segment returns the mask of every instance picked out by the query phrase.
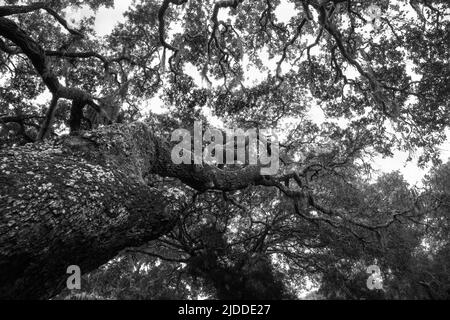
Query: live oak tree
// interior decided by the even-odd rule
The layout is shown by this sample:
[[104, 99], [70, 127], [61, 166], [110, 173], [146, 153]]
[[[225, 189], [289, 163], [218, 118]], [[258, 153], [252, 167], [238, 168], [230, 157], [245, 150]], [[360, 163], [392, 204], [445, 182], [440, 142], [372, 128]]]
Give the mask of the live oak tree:
[[[448, 255], [448, 229], [445, 223], [448, 193], [444, 183], [430, 181], [431, 188], [419, 191], [409, 187], [397, 176], [388, 176], [373, 184], [366, 180], [372, 170], [368, 161], [374, 155], [391, 156], [396, 150], [418, 153], [420, 166], [437, 161], [449, 122], [449, 3], [443, 0], [358, 1], [354, 0], [258, 1], [229, 0], [207, 1], [185, 0], [135, 1], [111, 33], [101, 38], [94, 33], [95, 14], [100, 7], [112, 7], [112, 0], [8, 1], [0, 5], [0, 279], [0, 298], [52, 298], [64, 288], [67, 266], [78, 265], [87, 274], [121, 254], [112, 265], [138, 257], [127, 272], [131, 279], [136, 266], [151, 266], [149, 277], [134, 273], [134, 279], [142, 279], [134, 297], [158, 298], [206, 296], [224, 298], [292, 298], [307, 278], [320, 281], [324, 296], [355, 298], [366, 296], [364, 268], [378, 261], [386, 271], [387, 298], [415, 297], [444, 298], [449, 286], [444, 271], [432, 262]], [[281, 169], [276, 176], [262, 176], [260, 166], [175, 165], [171, 160], [170, 134], [177, 128], [191, 128], [197, 119], [209, 126], [211, 112], [231, 128], [282, 128]], [[166, 104], [166, 114], [145, 113], [157, 96]], [[281, 21], [276, 9], [282, 4], [291, 6], [292, 16], [289, 21]], [[69, 18], [76, 8], [90, 9], [91, 15], [72, 22]], [[312, 120], [310, 110], [320, 107], [326, 122]], [[427, 226], [431, 224], [442, 238], [431, 237]], [[103, 289], [102, 295], [117, 298], [123, 295]], [[159, 284], [165, 284], [168, 291], [156, 296]], [[379, 16], [370, 15], [374, 4], [382, 10]], [[438, 251], [423, 249], [424, 244]]]

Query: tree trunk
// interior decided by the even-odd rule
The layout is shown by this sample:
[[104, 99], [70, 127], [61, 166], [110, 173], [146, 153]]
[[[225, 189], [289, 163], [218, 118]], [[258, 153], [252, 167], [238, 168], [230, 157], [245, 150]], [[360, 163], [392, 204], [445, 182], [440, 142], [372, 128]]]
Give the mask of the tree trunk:
[[81, 137], [66, 137], [59, 141], [48, 144], [30, 145], [0, 152], [0, 299], [48, 299], [59, 293], [66, 283], [67, 277], [66, 270], [71, 265], [78, 265], [84, 273], [91, 271], [112, 259], [122, 250], [131, 246], [139, 246], [162, 235], [170, 230], [174, 220], [174, 208], [168, 205], [169, 201], [160, 191], [148, 187], [144, 181], [156, 160], [155, 155], [156, 139], [144, 124], [135, 123], [127, 126], [113, 126], [94, 132], [86, 133]]
[[46, 299], [58, 294], [65, 284], [68, 276], [66, 272], [69, 266], [78, 265], [84, 273], [92, 271], [113, 258], [123, 249], [134, 246], [140, 246], [170, 231], [176, 220], [176, 202], [168, 199], [168, 195], [148, 186], [146, 182], [153, 174], [177, 178], [187, 185], [199, 191], [214, 190], [226, 191], [243, 189], [253, 185], [277, 186], [261, 175], [259, 166], [250, 166], [234, 171], [222, 170], [214, 166], [176, 165], [171, 161], [172, 145], [155, 136], [145, 123], [133, 123], [126, 125], [114, 125], [95, 131], [86, 132], [78, 136], [69, 136], [50, 143], [30, 144], [26, 146], [0, 152], [0, 299]]

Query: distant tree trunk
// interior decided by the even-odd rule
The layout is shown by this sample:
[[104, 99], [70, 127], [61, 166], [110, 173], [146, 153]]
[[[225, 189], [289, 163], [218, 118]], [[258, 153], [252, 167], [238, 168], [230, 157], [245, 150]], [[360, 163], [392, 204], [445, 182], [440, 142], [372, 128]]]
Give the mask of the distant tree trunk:
[[84, 273], [91, 271], [112, 259], [122, 250], [131, 246], [138, 246], [157, 238], [170, 230], [173, 222], [173, 213], [164, 194], [147, 186], [144, 180], [155, 160], [155, 138], [142, 123], [125, 126], [114, 126], [79, 137], [67, 137], [51, 144], [33, 144], [20, 148], [0, 151], [0, 299], [47, 299], [58, 293], [66, 285], [68, 265], [78, 265]]

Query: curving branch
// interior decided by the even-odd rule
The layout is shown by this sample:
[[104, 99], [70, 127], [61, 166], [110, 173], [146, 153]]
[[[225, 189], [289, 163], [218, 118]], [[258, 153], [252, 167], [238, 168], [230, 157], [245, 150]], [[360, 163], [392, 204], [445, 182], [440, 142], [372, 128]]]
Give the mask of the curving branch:
[[305, 25], [308, 21], [308, 19], [304, 18], [298, 26], [296, 32], [291, 40], [284, 46], [282, 56], [278, 63], [277, 64], [276, 76], [280, 82], [283, 82], [283, 78], [281, 74], [282, 70], [282, 65], [285, 60], [286, 60], [288, 51], [290, 46], [293, 46], [299, 37], [301, 36], [302, 30]]
[[170, 4], [173, 4], [178, 6], [187, 3], [188, 0], [164, 0], [164, 1], [160, 8], [158, 13], [159, 27], [159, 38], [161, 45], [165, 48], [175, 52], [176, 53], [178, 53], [179, 49], [168, 43], [165, 38], [166, 37], [166, 33], [165, 28], [166, 28], [165, 21], [165, 16], [166, 12], [169, 8]]
[[359, 73], [369, 82], [373, 98], [377, 104], [379, 104], [382, 108], [383, 113], [390, 118], [397, 118], [399, 111], [396, 106], [390, 107], [387, 101], [383, 94], [383, 86], [374, 74], [373, 69], [369, 66], [368, 68], [364, 68], [348, 50], [345, 46], [340, 32], [327, 14], [326, 4], [322, 4], [320, 5], [314, 5], [319, 15], [319, 23], [332, 37], [336, 43], [337, 47], [342, 55], [349, 64], [356, 68]]
[[8, 46], [0, 37], [0, 50], [10, 55], [13, 55], [21, 53], [21, 50], [17, 48]]
[[220, 45], [219, 40], [217, 36], [217, 31], [219, 30], [219, 26], [222, 25], [225, 27], [225, 33], [230, 29], [234, 30], [231, 25], [227, 25], [223, 22], [218, 20], [218, 16], [221, 9], [226, 8], [231, 8], [236, 9], [244, 0], [223, 0], [215, 3], [213, 10], [212, 15], [210, 19], [213, 24], [210, 38], [208, 42], [207, 49], [207, 60], [204, 66], [202, 71], [202, 75], [209, 84], [212, 84], [207, 75], [212, 54], [212, 44], [214, 43], [218, 50], [220, 51], [221, 55], [219, 63], [223, 74], [225, 78], [225, 87], [226, 85], [226, 73], [222, 64], [222, 62], [228, 60], [229, 54], [225, 52], [225, 49]]
[[[14, 43], [29, 58], [37, 73], [41, 76], [44, 83], [53, 95], [53, 100], [56, 101], [61, 98], [71, 100], [81, 100], [92, 107], [98, 112], [103, 114], [106, 118], [110, 118], [105, 111], [95, 102], [95, 98], [90, 94], [78, 88], [71, 88], [63, 86], [56, 75], [52, 70], [48, 58], [44, 49], [13, 21], [9, 19], [0, 17], [0, 35]], [[39, 137], [44, 138], [46, 137], [53, 121], [53, 116], [56, 108], [56, 104], [52, 102], [45, 122]]]
[[75, 36], [84, 37], [82, 33], [69, 27], [67, 21], [58, 14], [55, 10], [50, 7], [44, 2], [39, 2], [30, 5], [22, 6], [16, 6], [18, 5], [10, 6], [0, 6], [0, 17], [10, 16], [11, 15], [27, 13], [40, 10], [45, 10], [51, 15], [68, 31]]
[[164, 0], [160, 8], [158, 13], [159, 29], [159, 40], [164, 49], [163, 56], [161, 60], [161, 65], [164, 66], [165, 62], [165, 54], [166, 50], [173, 51], [173, 55], [169, 58], [169, 63], [171, 71], [176, 75], [178, 75], [178, 71], [174, 68], [173, 63], [177, 57], [180, 49], [172, 45], [166, 41], [166, 24], [165, 17], [166, 13], [169, 8], [170, 4], [173, 4], [178, 6], [187, 3], [188, 0]]

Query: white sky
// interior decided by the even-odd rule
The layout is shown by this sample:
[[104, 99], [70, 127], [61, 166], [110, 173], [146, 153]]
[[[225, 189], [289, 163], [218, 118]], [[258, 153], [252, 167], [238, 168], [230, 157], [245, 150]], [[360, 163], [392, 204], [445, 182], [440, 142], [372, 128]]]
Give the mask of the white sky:
[[[385, 159], [380, 158], [374, 159], [374, 168], [383, 172], [400, 171], [408, 182], [413, 185], [419, 185], [427, 171], [420, 170], [416, 165], [416, 162], [407, 162], [408, 154], [401, 152], [397, 152], [393, 158]], [[123, 14], [129, 7], [132, 3], [132, 0], [114, 0], [115, 7], [111, 9], [101, 8], [96, 16], [95, 28], [98, 35], [103, 36], [109, 34], [117, 23], [124, 20]], [[297, 14], [292, 3], [282, 0], [281, 5], [277, 7], [275, 11], [277, 18], [280, 22], [288, 22], [291, 18]], [[266, 77], [266, 74], [262, 73], [255, 67], [249, 66], [247, 71], [246, 82], [248, 84], [261, 81]], [[158, 113], [164, 112], [164, 107], [159, 98], [153, 98], [148, 104], [146, 108]], [[323, 112], [317, 107], [313, 107], [310, 113], [311, 117], [319, 123], [324, 119]], [[75, 11], [67, 11], [67, 18], [75, 17], [79, 19], [82, 16], [90, 14], [88, 10], [79, 10]], [[185, 71], [196, 79], [201, 83], [201, 77], [198, 70], [192, 67], [187, 66]], [[442, 148], [442, 160], [447, 161], [450, 157], [450, 144], [446, 143]], [[270, 61], [266, 58], [266, 63], [270, 69], [274, 70], [276, 65], [275, 61]], [[248, 57], [244, 57], [244, 66], [246, 59], [248, 62]], [[268, 55], [262, 51], [261, 56]], [[0, 0], [1, 5], [4, 1]]]

